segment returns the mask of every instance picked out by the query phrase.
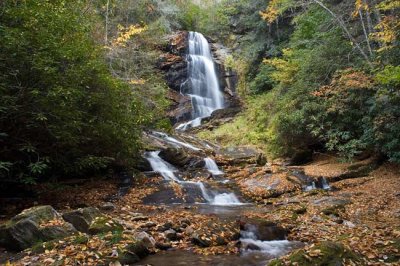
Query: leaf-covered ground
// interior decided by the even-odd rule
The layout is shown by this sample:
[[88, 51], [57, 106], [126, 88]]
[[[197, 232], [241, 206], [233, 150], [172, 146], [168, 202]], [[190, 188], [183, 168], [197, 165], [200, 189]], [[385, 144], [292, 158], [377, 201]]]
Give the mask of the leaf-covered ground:
[[[324, 255], [317, 245], [323, 241], [330, 241], [341, 243], [359, 257], [359, 261], [347, 259], [345, 264], [352, 265], [396, 265], [400, 258], [400, 167], [390, 164], [385, 164], [365, 176], [346, 179], [330, 183], [331, 190], [321, 190], [303, 191], [300, 185], [292, 177], [290, 168], [277, 165], [269, 167], [259, 167], [252, 165], [225, 167], [227, 176], [236, 182], [247, 199], [257, 202], [257, 207], [250, 207], [241, 212], [238, 219], [255, 218], [275, 222], [289, 230], [289, 240], [303, 241], [306, 245], [301, 256], [312, 264], [313, 259]], [[111, 223], [115, 221], [121, 223], [125, 229], [121, 232], [110, 232], [91, 236], [83, 233], [60, 240], [40, 244], [32, 249], [18, 254], [2, 252], [1, 261], [13, 265], [98, 265], [102, 263], [116, 263], [119, 254], [131, 244], [137, 231], [145, 231], [155, 239], [157, 244], [150, 252], [154, 253], [166, 248], [183, 249], [206, 255], [217, 254], [236, 254], [240, 251], [237, 246], [237, 236], [239, 232], [238, 220], [232, 219], [223, 219], [215, 215], [201, 214], [196, 210], [196, 206], [183, 205], [174, 207], [167, 207], [160, 205], [144, 205], [142, 199], [158, 190], [159, 177], [153, 177], [133, 186], [128, 193], [114, 202], [115, 209], [106, 213]], [[53, 205], [62, 211], [79, 206], [102, 206], [107, 199], [117, 192], [117, 183], [112, 181], [99, 181], [73, 187], [69, 187], [41, 196], [39, 204], [46, 203], [53, 197]], [[354, 164], [341, 164], [335, 158], [323, 157], [301, 168], [308, 176], [337, 176], [354, 168]], [[170, 227], [177, 233], [173, 237], [167, 238], [164, 232]], [[282, 258], [283, 265], [290, 265], [290, 254]], [[171, 186], [177, 197], [182, 196], [180, 191]], [[277, 180], [283, 181], [271, 190], [271, 184], [277, 184]], [[197, 241], [193, 240], [195, 234]]]

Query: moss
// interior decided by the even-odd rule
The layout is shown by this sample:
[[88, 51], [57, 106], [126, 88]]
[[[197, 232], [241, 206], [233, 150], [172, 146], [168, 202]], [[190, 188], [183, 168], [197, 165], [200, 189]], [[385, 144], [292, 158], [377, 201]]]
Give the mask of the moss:
[[[344, 265], [345, 260], [347, 262], [351, 261], [359, 265], [362, 263], [359, 256], [354, 253], [346, 248], [340, 243], [331, 242], [325, 241], [327, 242], [322, 242], [316, 245], [307, 253], [303, 250], [296, 251], [289, 256], [288, 260], [293, 264], [299, 265], [328, 266], [337, 266]], [[270, 262], [268, 265], [271, 266], [276, 266], [285, 265], [282, 259], [278, 259]], [[310, 256], [309, 253], [316, 253], [319, 249], [320, 253], [318, 256]]]
[[[387, 254], [388, 258], [384, 261], [390, 263], [399, 262], [400, 260], [400, 255], [398, 253], [395, 253], [391, 254]], [[395, 239], [393, 244], [392, 245], [393, 248], [399, 250], [400, 250], [400, 239]]]
[[84, 244], [88, 243], [89, 239], [87, 236], [82, 234], [83, 235], [78, 235], [73, 241], [74, 244]]
[[39, 242], [34, 245], [33, 245], [31, 249], [32, 253], [37, 254], [44, 253], [46, 249], [47, 250], [50, 250], [54, 248], [55, 246], [55, 241], [50, 241], [46, 242], [40, 241]]
[[123, 229], [122, 225], [115, 221], [107, 217], [103, 216], [101, 217], [96, 217], [96, 218], [91, 224], [89, 228], [89, 233], [92, 234], [97, 234], [101, 233], [118, 231], [122, 231]]

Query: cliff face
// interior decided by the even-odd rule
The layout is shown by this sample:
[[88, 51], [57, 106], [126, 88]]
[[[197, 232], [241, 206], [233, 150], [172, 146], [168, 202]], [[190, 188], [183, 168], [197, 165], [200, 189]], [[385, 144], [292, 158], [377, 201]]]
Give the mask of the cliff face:
[[[170, 89], [167, 96], [172, 102], [172, 103], [168, 116], [173, 124], [190, 120], [192, 110], [190, 98], [181, 94], [181, 84], [187, 80], [188, 74], [188, 65], [186, 60], [186, 56], [188, 47], [188, 32], [184, 31], [179, 31], [168, 37], [169, 43], [166, 48], [166, 53], [160, 57], [158, 66], [165, 74], [165, 80]], [[237, 108], [239, 105], [239, 101], [236, 94], [237, 74], [225, 64], [229, 51], [228, 49], [208, 38], [210, 43], [219, 80], [220, 88], [224, 95], [225, 105], [226, 108]]]

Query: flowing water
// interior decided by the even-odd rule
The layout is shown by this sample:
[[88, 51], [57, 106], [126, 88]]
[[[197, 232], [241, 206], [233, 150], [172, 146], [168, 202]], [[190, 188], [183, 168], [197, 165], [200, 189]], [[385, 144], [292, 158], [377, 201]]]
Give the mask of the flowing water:
[[217, 75], [213, 60], [209, 43], [201, 33], [193, 32], [189, 32], [189, 46], [187, 58], [188, 64], [188, 79], [181, 87], [181, 93], [190, 97], [192, 106], [192, 120], [176, 127], [177, 130], [185, 130], [189, 128], [200, 126], [202, 119], [210, 116], [213, 111], [224, 108], [224, 99], [219, 86]]
[[212, 158], [208, 157], [204, 159], [206, 166], [206, 168], [211, 174], [216, 175], [222, 175], [224, 174], [218, 167], [216, 163]]
[[[243, 203], [233, 191], [225, 186], [230, 180], [220, 180], [216, 189], [215, 184], [211, 187], [207, 182], [195, 181], [186, 181], [180, 178], [181, 174], [179, 169], [162, 159], [159, 155], [160, 151], [153, 151], [145, 153], [145, 157], [149, 162], [154, 172], [158, 172], [164, 179], [166, 183], [173, 182], [181, 186], [186, 194], [193, 194], [192, 197], [186, 197], [184, 201], [177, 202], [173, 191], [165, 185], [163, 190], [159, 191], [161, 196], [153, 196], [149, 202], [157, 204], [167, 204], [170, 208], [184, 208], [192, 209], [188, 199], [195, 204], [193, 211], [198, 213], [218, 215], [221, 219], [236, 220], [242, 213], [254, 208], [258, 211], [266, 211], [248, 203]], [[182, 131], [200, 125], [203, 118], [209, 117], [213, 111], [224, 108], [224, 99], [220, 89], [209, 44], [202, 34], [194, 32], [189, 32], [189, 46], [187, 58], [188, 64], [188, 80], [181, 85], [181, 93], [190, 97], [192, 105], [192, 120], [175, 128]], [[208, 256], [197, 255], [189, 251], [177, 250], [158, 253], [143, 260], [139, 265], [222, 265], [264, 265], [271, 259], [282, 256], [302, 244], [285, 240], [261, 241], [257, 236], [255, 227], [247, 226], [241, 233], [240, 241], [241, 245], [241, 256], [232, 255]], [[164, 133], [153, 131], [150, 136], [168, 146], [194, 151], [198, 154], [204, 154], [204, 150], [214, 149], [211, 145], [196, 143], [202, 146], [203, 150], [191, 144], [168, 135]], [[217, 182], [224, 173], [213, 159], [209, 157], [204, 158], [205, 168]], [[198, 198], [202, 198], [202, 202], [198, 202]], [[321, 184], [326, 187], [327, 183]]]
[[[144, 157], [148, 160], [154, 172], [158, 172], [165, 180], [169, 181], [173, 181], [177, 183], [183, 187], [197, 187], [206, 203], [213, 205], [229, 206], [232, 205], [243, 205], [234, 193], [218, 193], [212, 190], [206, 188], [205, 183], [198, 181], [185, 181], [180, 179], [177, 175], [178, 170], [174, 166], [162, 159], [159, 155], [160, 151], [154, 151], [145, 153]], [[214, 167], [218, 168], [215, 162], [213, 161], [215, 165]]]

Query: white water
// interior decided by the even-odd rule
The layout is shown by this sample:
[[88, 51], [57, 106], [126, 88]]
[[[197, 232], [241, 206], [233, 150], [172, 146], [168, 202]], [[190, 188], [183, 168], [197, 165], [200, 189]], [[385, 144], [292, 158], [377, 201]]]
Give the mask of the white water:
[[153, 131], [152, 133], [154, 137], [161, 139], [163, 139], [168, 142], [172, 144], [177, 147], [185, 147], [195, 151], [200, 151], [201, 149], [194, 146], [188, 143], [183, 142], [176, 139], [166, 134], [161, 132]]
[[240, 202], [240, 201], [236, 196], [234, 193], [223, 193], [215, 196], [213, 200], [209, 203], [212, 205], [225, 206], [239, 205], [243, 205], [245, 203]]
[[218, 167], [216, 163], [212, 158], [208, 157], [204, 159], [206, 165], [205, 166], [206, 168], [211, 174], [216, 175], [220, 175], [224, 174]]
[[174, 173], [178, 171], [175, 167], [164, 160], [159, 156], [160, 151], [154, 151], [152, 152], [147, 152], [144, 157], [148, 160], [153, 170], [161, 174], [165, 180], [173, 181], [183, 186], [188, 185], [194, 185], [198, 187], [201, 192], [202, 196], [209, 204], [214, 205], [224, 206], [237, 205], [243, 205], [234, 193], [226, 193], [216, 194], [206, 188], [203, 182], [186, 181], [180, 180]]
[[189, 88], [189, 91], [185, 93], [180, 92], [187, 95], [191, 98], [192, 108], [192, 120], [186, 123], [180, 125], [175, 129], [180, 130], [185, 130], [192, 127], [200, 126], [202, 118], [209, 117], [213, 111], [224, 108], [224, 101], [222, 93], [221, 93], [215, 68], [209, 44], [205, 38], [201, 33], [193, 32], [189, 32], [189, 52], [187, 56], [188, 66], [188, 80], [182, 85]]
[[330, 190], [330, 184], [329, 186], [328, 182], [325, 177], [322, 177], [322, 188], [325, 190]]
[[304, 190], [307, 191], [315, 190], [317, 188], [315, 184], [315, 182], [310, 183], [312, 184], [306, 186]]
[[240, 241], [244, 247], [251, 245], [256, 246], [260, 249], [258, 250], [246, 250], [245, 253], [260, 252], [272, 257], [278, 257], [284, 255], [289, 252], [293, 249], [293, 242], [286, 240], [282, 240], [264, 241], [258, 240], [256, 236], [256, 232], [257, 228], [253, 225], [249, 225], [246, 231], [241, 231], [241, 236]]
[[174, 172], [178, 170], [173, 166], [159, 157], [159, 155], [160, 151], [155, 151], [153, 152], [149, 152], [145, 154], [145, 158], [149, 161], [153, 170], [154, 171], [159, 173], [163, 176], [165, 180], [172, 180], [179, 183], [180, 181], [178, 177], [176, 176]]

